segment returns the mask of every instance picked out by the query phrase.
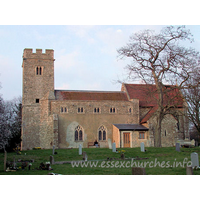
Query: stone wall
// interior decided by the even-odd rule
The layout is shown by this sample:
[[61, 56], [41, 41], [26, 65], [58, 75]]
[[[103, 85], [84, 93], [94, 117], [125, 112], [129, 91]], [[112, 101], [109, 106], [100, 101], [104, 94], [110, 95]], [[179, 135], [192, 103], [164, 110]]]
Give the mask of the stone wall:
[[[108, 148], [108, 140], [113, 141], [113, 124], [122, 123], [133, 123], [138, 124], [139, 118], [138, 101], [129, 102], [111, 101], [51, 101], [51, 114], [56, 113], [58, 116], [58, 130], [59, 134], [58, 141], [60, 148], [72, 147], [77, 148], [81, 144], [86, 148], [89, 142], [93, 142], [98, 139], [98, 133], [99, 127], [103, 125], [107, 130], [106, 141], [99, 141], [101, 146]], [[74, 133], [75, 135], [75, 129], [79, 124], [83, 129], [83, 134], [84, 138], [81, 142], [79, 141], [75, 142]], [[94, 108], [100, 108], [100, 113], [94, 113]], [[78, 113], [78, 108], [83, 108], [83, 113]], [[110, 113], [110, 108], [115, 108], [115, 113]], [[61, 107], [66, 109], [66, 113], [64, 109], [61, 113]], [[131, 112], [129, 111], [131, 107]]]
[[[164, 147], [175, 146], [175, 142], [177, 139], [178, 138], [183, 138], [184, 133], [183, 132], [178, 130], [177, 127], [177, 122], [178, 122], [176, 118], [172, 115], [171, 114], [167, 114], [162, 121], [161, 138], [161, 143], [162, 147]], [[154, 140], [154, 132], [155, 128], [156, 120], [155, 116], [152, 116], [148, 122], [149, 132], [149, 136], [150, 140], [152, 140]], [[149, 146], [153, 146], [153, 142], [153, 141], [152, 142], [152, 144]], [[181, 124], [183, 124], [182, 120], [180, 123]], [[180, 127], [181, 129], [183, 128], [181, 127]]]

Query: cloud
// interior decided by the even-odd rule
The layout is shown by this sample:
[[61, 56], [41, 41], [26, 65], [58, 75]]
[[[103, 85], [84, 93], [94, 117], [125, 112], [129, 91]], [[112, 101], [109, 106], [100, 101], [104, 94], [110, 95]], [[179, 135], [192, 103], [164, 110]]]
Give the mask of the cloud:
[[87, 25], [78, 25], [80, 26], [75, 25], [73, 26], [65, 26], [67, 27], [66, 29], [68, 33], [69, 31], [74, 34], [81, 39], [85, 40], [89, 43], [91, 44], [95, 43], [94, 34], [95, 29], [96, 31], [97, 26]]
[[101, 51], [109, 55], [116, 55], [116, 49], [120, 47], [122, 45], [126, 43], [127, 39], [127, 35], [120, 29], [115, 29], [118, 27], [113, 26], [105, 29], [104, 27], [101, 31], [100, 30], [97, 34], [98, 40], [99, 38], [99, 43], [103, 44], [101, 48]]
[[74, 51], [70, 53], [66, 53], [64, 48], [58, 52], [58, 56], [57, 56], [55, 64], [56, 68], [56, 69], [61, 70], [59, 69], [63, 70], [68, 69], [74, 67], [79, 64], [80, 64], [80, 62], [78, 58], [80, 55], [81, 54], [77, 51]]

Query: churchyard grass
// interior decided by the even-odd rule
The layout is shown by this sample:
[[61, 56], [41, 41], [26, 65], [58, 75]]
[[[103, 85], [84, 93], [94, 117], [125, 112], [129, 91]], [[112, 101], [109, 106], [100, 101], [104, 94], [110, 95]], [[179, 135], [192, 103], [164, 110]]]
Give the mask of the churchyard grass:
[[[21, 155], [17, 155], [15, 152], [7, 153], [7, 161], [13, 161], [14, 157], [16, 161], [20, 159], [23, 160], [28, 160], [35, 159], [29, 171], [27, 166], [24, 170], [20, 169], [14, 172], [4, 172], [4, 153], [0, 153], [0, 175], [46, 175], [52, 172], [65, 175], [131, 175], [132, 173], [130, 164], [126, 166], [120, 164], [115, 166], [116, 162], [125, 162], [121, 160], [121, 153], [113, 153], [112, 149], [100, 148], [83, 148], [82, 150], [87, 153], [89, 162], [91, 160], [98, 163], [97, 167], [81, 167], [79, 164], [79, 167], [72, 167], [72, 165], [68, 163], [66, 164], [53, 164], [50, 166], [54, 169], [50, 171], [46, 170], [37, 170], [39, 167], [41, 162], [45, 163], [50, 161], [50, 155], [52, 155], [52, 149], [44, 150], [33, 150], [21, 151]], [[147, 147], [145, 152], [141, 152], [140, 147], [136, 148], [130, 148], [118, 149], [118, 151], [125, 150], [125, 158], [147, 158], [149, 159], [133, 160], [138, 164], [139, 161], [140, 166], [146, 162], [152, 162], [151, 167], [147, 164], [145, 168], [147, 175], [186, 175], [186, 163], [184, 167], [180, 166], [176, 167], [175, 166], [177, 162], [183, 163], [184, 159], [189, 159], [186, 161], [190, 161], [190, 154], [195, 151], [200, 156], [200, 147], [190, 148], [181, 148], [180, 152], [176, 151], [175, 147], [165, 147], [161, 148]], [[83, 156], [78, 154], [78, 149], [56, 149], [57, 154], [53, 155], [54, 157], [54, 161], [81, 161], [83, 158]], [[161, 165], [162, 162], [166, 164], [168, 161], [171, 165], [167, 167], [163, 167], [158, 166], [158, 161]], [[200, 169], [192, 171], [194, 175], [200, 175]], [[109, 165], [106, 162], [108, 158], [110, 162]], [[17, 162], [17, 166], [21, 166], [21, 164]], [[111, 167], [111, 162], [113, 162], [113, 167]], [[131, 164], [131, 160], [124, 160], [126, 161], [130, 161]], [[99, 167], [102, 165], [104, 167]]]

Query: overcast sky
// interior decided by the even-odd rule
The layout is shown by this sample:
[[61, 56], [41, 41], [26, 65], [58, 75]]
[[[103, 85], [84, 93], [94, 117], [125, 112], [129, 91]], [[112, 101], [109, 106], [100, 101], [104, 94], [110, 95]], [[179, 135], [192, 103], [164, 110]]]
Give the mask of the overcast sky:
[[[77, 0], [69, 1], [65, 1], [57, 0], [57, 2], [36, 0], [31, 4], [27, 4], [26, 0], [12, 1], [1, 1], [0, 23], [0, 79], [1, 87], [0, 92], [4, 99], [8, 100], [22, 95], [22, 57], [24, 48], [32, 48], [35, 53], [35, 48], [46, 49], [53, 49], [55, 57], [54, 67], [55, 69], [55, 89], [78, 90], [104, 90], [111, 91], [120, 90], [121, 85], [115, 83], [117, 79], [126, 80], [124, 68], [129, 60], [119, 60], [117, 57], [117, 49], [121, 47], [127, 43], [131, 34], [137, 31], [145, 29], [152, 29], [158, 31], [163, 27], [153, 24], [199, 24], [199, 7], [196, 0], [191, 0], [189, 5], [172, 0], [168, 0], [163, 7], [158, 0], [146, 1], [139, 1], [125, 0], [121, 1], [113, 0], [108, 0], [95, 1], [89, 0], [81, 1]], [[194, 36], [195, 42], [191, 45], [200, 51], [200, 26], [194, 25], [192, 26], [186, 26]], [[141, 24], [152, 24], [152, 26], [148, 25], [138, 25]], [[50, 25], [52, 24], [62, 24], [60, 25]], [[127, 24], [125, 25], [116, 25], [118, 24]]]
[[[121, 26], [117, 25], [103, 25], [85, 26], [81, 25], [51, 26], [36, 26], [32, 25], [18, 26], [6, 26], [2, 25], [0, 28], [0, 42], [1, 46], [0, 51], [0, 77], [1, 87], [0, 92], [3, 96], [3, 98], [8, 100], [22, 95], [22, 57], [24, 48], [32, 48], [35, 53], [35, 48], [46, 49], [54, 49], [55, 63], [54, 61], [55, 73], [55, 89], [78, 90], [106, 90], [110, 91], [115, 90], [120, 90], [120, 84], [115, 83], [118, 79], [122, 80], [126, 79], [126, 75], [124, 69], [128, 61], [117, 58], [117, 49], [121, 47], [127, 43], [131, 34], [137, 31], [145, 29], [152, 29], [158, 31], [163, 27], [161, 26], [151, 26], [125, 25]], [[196, 41], [191, 45], [200, 51], [200, 26], [185, 26], [190, 29]]]

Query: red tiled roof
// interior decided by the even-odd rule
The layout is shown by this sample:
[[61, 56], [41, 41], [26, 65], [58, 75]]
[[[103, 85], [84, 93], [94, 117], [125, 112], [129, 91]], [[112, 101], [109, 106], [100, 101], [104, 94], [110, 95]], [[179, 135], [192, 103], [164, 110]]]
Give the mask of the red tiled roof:
[[158, 106], [154, 106], [156, 107], [152, 107], [149, 111], [143, 118], [143, 120], [142, 118], [140, 122], [141, 124], [147, 122], [152, 116], [156, 111], [158, 108]]
[[[131, 99], [139, 99], [139, 105], [142, 107], [153, 107], [157, 105], [158, 94], [156, 92], [156, 87], [155, 85], [139, 84], [124, 84], [125, 87], [130, 98]], [[164, 99], [164, 105], [174, 105], [177, 107], [183, 107], [183, 99], [179, 90], [176, 88], [173, 89], [173, 86], [165, 86], [166, 91], [168, 90], [169, 92], [165, 92]]]
[[[148, 113], [141, 119], [140, 123], [144, 123], [148, 121], [156, 111], [158, 108], [157, 102], [158, 96], [158, 95], [156, 92], [156, 87], [155, 85], [139, 84], [124, 84], [125, 87], [130, 99], [139, 99], [139, 106], [142, 107], [149, 107], [150, 109]], [[183, 99], [179, 90], [173, 86], [165, 86], [166, 92], [165, 90], [164, 101], [164, 105], [166, 105], [178, 107], [183, 107]]]
[[92, 91], [69, 91], [59, 90], [55, 90], [55, 96], [57, 100], [91, 100], [100, 101], [104, 100], [117, 101], [128, 101], [128, 100], [127, 96], [125, 92], [110, 92]]

